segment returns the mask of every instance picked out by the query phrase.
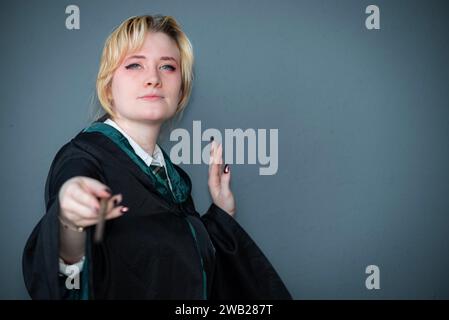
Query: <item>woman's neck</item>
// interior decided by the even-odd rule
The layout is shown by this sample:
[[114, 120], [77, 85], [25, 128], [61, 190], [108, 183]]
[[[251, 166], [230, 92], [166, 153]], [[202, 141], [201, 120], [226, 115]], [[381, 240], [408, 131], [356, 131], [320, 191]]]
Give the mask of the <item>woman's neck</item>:
[[124, 131], [143, 149], [150, 155], [152, 156], [154, 152], [155, 146], [157, 141], [161, 126], [159, 123], [155, 124], [142, 122], [132, 121], [127, 119], [115, 117], [111, 119]]

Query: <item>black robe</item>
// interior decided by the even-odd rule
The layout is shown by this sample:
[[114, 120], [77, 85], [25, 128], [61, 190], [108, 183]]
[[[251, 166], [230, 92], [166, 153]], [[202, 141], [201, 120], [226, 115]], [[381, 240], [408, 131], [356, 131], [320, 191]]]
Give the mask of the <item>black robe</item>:
[[[73, 176], [87, 176], [98, 180], [111, 188], [113, 194], [122, 193], [123, 199], [122, 204], [130, 208], [122, 217], [106, 221], [103, 243], [95, 244], [93, 238], [95, 227], [87, 227], [86, 260], [81, 278], [85, 286], [87, 281], [89, 299], [289, 299], [291, 296], [274, 268], [255, 243], [234, 218], [213, 203], [202, 217], [196, 210], [191, 196], [182, 204], [171, 203], [160, 196], [144, 172], [113, 142], [101, 133], [80, 132], [75, 138], [61, 148], [53, 160], [45, 186], [46, 212], [32, 232], [24, 248], [22, 264], [25, 284], [32, 299], [65, 299], [74, 295], [65, 286], [65, 278], [59, 274], [59, 208], [58, 191], [64, 182]], [[191, 181], [187, 173], [178, 166], [174, 165], [179, 174], [191, 185]]]

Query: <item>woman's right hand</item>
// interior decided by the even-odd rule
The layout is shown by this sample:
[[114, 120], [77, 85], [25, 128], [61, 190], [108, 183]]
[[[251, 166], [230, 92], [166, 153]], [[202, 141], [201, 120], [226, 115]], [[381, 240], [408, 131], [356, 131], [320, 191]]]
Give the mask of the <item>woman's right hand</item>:
[[107, 220], [116, 218], [122, 216], [129, 208], [122, 206], [117, 206], [122, 200], [122, 195], [118, 194], [111, 197], [110, 189], [105, 185], [97, 180], [87, 177], [77, 176], [66, 181], [61, 187], [58, 195], [60, 204], [60, 217], [64, 222], [70, 224], [73, 228], [82, 227], [87, 227], [95, 224], [99, 221], [100, 198], [111, 198], [108, 200], [106, 218]]

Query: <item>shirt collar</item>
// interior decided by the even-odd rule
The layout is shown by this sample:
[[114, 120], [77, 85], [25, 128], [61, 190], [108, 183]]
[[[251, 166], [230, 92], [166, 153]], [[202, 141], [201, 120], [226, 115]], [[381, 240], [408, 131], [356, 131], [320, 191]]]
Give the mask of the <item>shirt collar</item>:
[[165, 167], [165, 163], [162, 151], [156, 142], [155, 148], [152, 156], [149, 154], [134, 141], [123, 129], [119, 127], [117, 123], [111, 119], [108, 119], [103, 122], [113, 127], [119, 131], [128, 141], [136, 154], [144, 161], [147, 166], [153, 165]]

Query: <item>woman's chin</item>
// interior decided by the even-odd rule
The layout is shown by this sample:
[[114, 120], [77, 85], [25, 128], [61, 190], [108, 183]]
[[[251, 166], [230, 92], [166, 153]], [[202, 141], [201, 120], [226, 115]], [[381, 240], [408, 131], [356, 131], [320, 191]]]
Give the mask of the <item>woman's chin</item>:
[[155, 123], [160, 123], [164, 122], [168, 119], [168, 115], [164, 113], [159, 113], [153, 112], [151, 113], [146, 113], [142, 115], [141, 115], [140, 119], [144, 121]]

